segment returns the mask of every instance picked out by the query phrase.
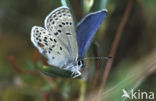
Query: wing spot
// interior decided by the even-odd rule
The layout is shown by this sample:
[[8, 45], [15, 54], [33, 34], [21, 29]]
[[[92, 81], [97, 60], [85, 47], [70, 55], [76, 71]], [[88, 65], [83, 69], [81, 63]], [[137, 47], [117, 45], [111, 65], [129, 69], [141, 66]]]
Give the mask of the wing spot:
[[66, 25], [64, 24], [66, 23], [62, 22], [63, 25]]
[[58, 32], [55, 32], [57, 33], [53, 33], [56, 35], [58, 35]]
[[51, 50], [53, 49], [49, 48], [50, 51], [53, 51]]
[[61, 12], [59, 10], [57, 14], [60, 14]]
[[52, 40], [54, 39], [50, 38], [51, 41], [54, 41]]
[[71, 21], [70, 24], [71, 25], [72, 25]]
[[59, 25], [59, 27], [62, 27], [62, 25]]
[[53, 27], [51, 25], [50, 29], [52, 32]]
[[44, 39], [45, 42], [48, 42], [46, 41], [48, 40]]
[[57, 42], [55, 38], [54, 40], [55, 44]]
[[56, 15], [55, 15], [52, 17], [56, 17]]
[[38, 43], [38, 44], [42, 49], [44, 46], [42, 43]]
[[46, 46], [49, 46], [47, 45], [49, 44], [45, 43]]
[[66, 33], [66, 35], [71, 35], [71, 33]]
[[55, 24], [54, 20], [52, 23], [53, 24]]
[[52, 51], [48, 51], [50, 55], [51, 52]]
[[60, 47], [60, 50], [62, 50], [62, 47]]
[[68, 22], [65, 23], [68, 25]]
[[52, 59], [55, 59], [55, 57], [52, 57]]
[[49, 21], [50, 21], [51, 23], [52, 19], [51, 17]]
[[56, 45], [52, 45], [52, 48], [56, 47], [54, 46]]
[[60, 33], [63, 31], [59, 30], [57, 31]]

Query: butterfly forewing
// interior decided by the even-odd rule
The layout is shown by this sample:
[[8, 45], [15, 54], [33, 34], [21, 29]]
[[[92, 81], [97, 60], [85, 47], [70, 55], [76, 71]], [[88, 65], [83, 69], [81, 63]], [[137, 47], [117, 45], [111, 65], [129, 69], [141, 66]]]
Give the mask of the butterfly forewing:
[[76, 35], [76, 31], [75, 26], [72, 15], [69, 9], [65, 7], [60, 7], [53, 11], [46, 17], [45, 22], [45, 27], [51, 34], [52, 32], [54, 36], [57, 37], [64, 46], [68, 51], [69, 52], [69, 56], [68, 60], [72, 61], [72, 62], [77, 60], [78, 56], [78, 48]]

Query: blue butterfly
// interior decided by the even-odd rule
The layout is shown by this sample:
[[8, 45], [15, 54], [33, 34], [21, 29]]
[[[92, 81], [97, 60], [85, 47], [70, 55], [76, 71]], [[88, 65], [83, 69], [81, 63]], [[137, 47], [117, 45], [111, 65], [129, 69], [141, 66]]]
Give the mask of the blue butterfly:
[[32, 27], [31, 34], [31, 40], [35, 47], [37, 47], [41, 54], [43, 54], [48, 60], [49, 65], [51, 65], [59, 68], [65, 70], [72, 72], [72, 76], [73, 78], [77, 77], [81, 75], [81, 70], [84, 66], [83, 58], [96, 32], [100, 26], [106, 16], [107, 10], [102, 10], [97, 12], [91, 13], [85, 17], [80, 22], [76, 28], [70, 9], [66, 7], [60, 7], [54, 10], [46, 17], [44, 25], [45, 28], [37, 26]]

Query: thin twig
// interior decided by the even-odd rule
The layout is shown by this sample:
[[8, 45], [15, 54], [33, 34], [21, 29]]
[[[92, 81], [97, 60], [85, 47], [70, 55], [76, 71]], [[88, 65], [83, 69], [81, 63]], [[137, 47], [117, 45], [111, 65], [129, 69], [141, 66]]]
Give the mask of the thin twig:
[[10, 55], [12, 56], [9, 56], [9, 62], [10, 62], [12, 66], [15, 71], [21, 74], [25, 74], [26, 72], [20, 68], [17, 64], [15, 59], [14, 56]]
[[21, 74], [30, 74], [35, 75], [40, 73], [37, 71], [28, 71], [20, 68], [19, 64], [18, 66], [16, 60], [12, 54], [11, 57], [10, 55], [8, 59], [11, 64], [13, 69], [17, 72]]
[[101, 90], [102, 92], [104, 88], [108, 78], [112, 65], [112, 64], [114, 60], [117, 48], [122, 34], [124, 28], [126, 24], [131, 10], [134, 3], [134, 0], [129, 0], [128, 6], [127, 7], [121, 19], [121, 21], [117, 30], [115, 38], [113, 42], [111, 50], [109, 56], [113, 57], [107, 61], [103, 76], [102, 83], [101, 85], [99, 95], [101, 92]]

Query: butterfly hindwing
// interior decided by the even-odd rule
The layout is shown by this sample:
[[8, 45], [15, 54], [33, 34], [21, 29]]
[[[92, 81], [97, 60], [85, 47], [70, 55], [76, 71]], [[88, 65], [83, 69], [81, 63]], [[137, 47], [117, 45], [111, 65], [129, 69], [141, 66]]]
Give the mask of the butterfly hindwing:
[[93, 13], [91, 13], [88, 15], [81, 21], [80, 22], [77, 27], [78, 40], [79, 52], [79, 57], [82, 58], [83, 58], [83, 57], [91, 42], [91, 41], [95, 34], [98, 29], [103, 21], [106, 15], [107, 11], [108, 10], [103, 10]]
[[55, 66], [60, 67], [62, 67], [65, 63], [69, 62], [67, 60], [69, 59], [66, 59], [69, 55], [68, 51], [60, 41], [58, 38], [53, 35], [55, 33], [50, 33], [45, 29], [41, 27], [35, 26], [32, 28], [31, 35], [31, 40], [36, 47], [37, 47], [40, 52], [41, 53], [48, 59], [48, 63]]

